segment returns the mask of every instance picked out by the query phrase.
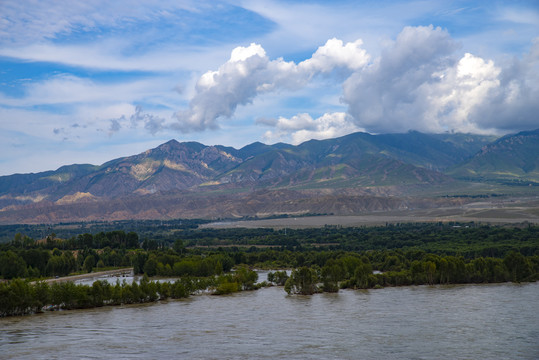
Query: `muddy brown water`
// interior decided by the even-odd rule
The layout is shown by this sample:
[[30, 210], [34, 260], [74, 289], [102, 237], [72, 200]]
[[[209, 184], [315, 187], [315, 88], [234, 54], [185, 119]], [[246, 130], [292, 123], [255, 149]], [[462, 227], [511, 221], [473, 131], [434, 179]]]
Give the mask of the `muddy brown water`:
[[86, 310], [49, 312], [35, 315], [0, 319], [0, 359], [150, 359], [167, 358], [190, 359], [474, 359], [539, 359], [539, 283], [449, 286], [418, 286], [359, 291], [343, 290], [336, 294], [318, 294], [311, 296], [287, 296], [281, 286], [223, 296], [201, 295], [182, 300], [174, 300], [150, 304], [110, 307]]

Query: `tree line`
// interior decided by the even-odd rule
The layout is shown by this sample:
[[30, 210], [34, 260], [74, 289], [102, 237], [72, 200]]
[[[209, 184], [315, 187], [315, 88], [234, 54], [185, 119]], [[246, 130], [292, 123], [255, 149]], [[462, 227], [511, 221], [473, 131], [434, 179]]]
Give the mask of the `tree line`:
[[[364, 250], [349, 250], [347, 246], [328, 245], [322, 246], [294, 239], [287, 245], [264, 247], [249, 246], [215, 247], [186, 247], [183, 239], [179, 236], [174, 243], [156, 247], [144, 247], [148, 240], [140, 241], [136, 233], [131, 234], [120, 231], [114, 231], [101, 235], [81, 234], [75, 240], [76, 246], [66, 246], [63, 240], [54, 240], [57, 247], [50, 249], [46, 242], [39, 243], [18, 235], [11, 243], [0, 245], [0, 276], [5, 279], [63, 276], [76, 272], [88, 272], [99, 269], [133, 266], [136, 273], [146, 273], [150, 276], [209, 276], [228, 272], [235, 265], [242, 264], [270, 269], [308, 267], [315, 265], [321, 268], [331, 259], [342, 258], [344, 254], [361, 255], [367, 257], [374, 270], [397, 273], [412, 268], [417, 270], [418, 265], [413, 266], [413, 261], [430, 261], [443, 270], [448, 262], [449, 269], [458, 269], [462, 276], [458, 278], [450, 277], [452, 282], [465, 281], [501, 281], [503, 277], [499, 260], [513, 253], [523, 255], [534, 269], [536, 256], [539, 252], [539, 232], [536, 227], [516, 228], [480, 227], [469, 233], [467, 229], [440, 227], [430, 224], [422, 226], [414, 225], [382, 227], [373, 228], [325, 229], [320, 232], [334, 235], [343, 233], [356, 234], [356, 245]], [[469, 267], [465, 276], [462, 264], [468, 264], [473, 261], [484, 263], [490, 274], [498, 274], [490, 278], [483, 274], [471, 276]], [[103, 237], [124, 245], [116, 248], [108, 246], [104, 248], [95, 247]], [[402, 246], [413, 237], [422, 238], [419, 246]], [[239, 232], [258, 238], [257, 232]], [[266, 237], [275, 232], [262, 229]], [[462, 234], [472, 234], [476, 237], [465, 238]], [[282, 233], [281, 237], [285, 240], [290, 235]], [[374, 240], [377, 234], [381, 234], [379, 240]], [[385, 248], [373, 241], [385, 244]], [[442, 256], [446, 262], [438, 261]], [[370, 240], [361, 239], [362, 235]], [[447, 249], [449, 242], [452, 248]]]
[[364, 289], [393, 286], [451, 284], [537, 281], [539, 277], [539, 256], [526, 257], [518, 252], [511, 252], [502, 259], [498, 258], [482, 257], [470, 260], [453, 256], [440, 256], [433, 254], [425, 254], [419, 259], [401, 262], [398, 257], [393, 255], [385, 256], [385, 262], [375, 267], [371, 262], [372, 256], [348, 254], [339, 258], [329, 260], [321, 267], [317, 265], [304, 266], [294, 269], [285, 282], [285, 290], [290, 294], [300, 294], [307, 295], [319, 292], [336, 292], [343, 288]]
[[41, 312], [45, 310], [72, 309], [79, 309], [126, 304], [153, 302], [160, 300], [186, 298], [195, 293], [209, 289], [215, 294], [226, 294], [239, 291], [256, 289], [266, 284], [256, 284], [258, 277], [256, 272], [243, 267], [238, 269], [235, 273], [214, 277], [199, 278], [195, 277], [183, 277], [173, 282], [166, 282], [150, 281], [146, 274], [139, 282], [135, 281], [131, 283], [117, 281], [116, 284], [111, 284], [106, 281], [98, 280], [91, 285], [76, 284], [72, 282], [54, 283], [50, 285], [42, 281], [33, 284], [18, 278], [10, 282], [0, 283], [0, 317], [23, 315]]

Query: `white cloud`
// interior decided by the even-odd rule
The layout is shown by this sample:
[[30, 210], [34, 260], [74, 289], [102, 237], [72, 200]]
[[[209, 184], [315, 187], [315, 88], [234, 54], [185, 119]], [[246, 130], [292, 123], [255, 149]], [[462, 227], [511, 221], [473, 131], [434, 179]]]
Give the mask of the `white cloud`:
[[276, 127], [275, 131], [268, 130], [264, 135], [264, 140], [271, 143], [279, 141], [284, 141], [298, 144], [313, 139], [327, 139], [346, 135], [350, 133], [364, 130], [356, 125], [353, 120], [348, 114], [341, 112], [327, 113], [318, 118], [314, 119], [308, 114], [304, 113], [294, 116], [289, 119], [282, 117], [275, 119], [260, 119], [256, 122], [260, 124]]
[[441, 132], [449, 130], [480, 133], [504, 132], [535, 128], [539, 125], [535, 116], [539, 94], [536, 43], [529, 54], [522, 60], [514, 60], [510, 67], [497, 66], [492, 60], [486, 60], [468, 53], [459, 58], [454, 55], [457, 46], [446, 31], [431, 27], [406, 27], [399, 35], [394, 43], [387, 47], [371, 66], [356, 72], [345, 81], [343, 88], [343, 100], [348, 106], [348, 110], [359, 126], [376, 133], [407, 131], [411, 129], [428, 132]]
[[304, 61], [299, 64], [299, 67], [303, 70], [310, 72], [320, 72], [325, 73], [333, 71], [336, 68], [347, 68], [351, 70], [359, 70], [368, 62], [370, 57], [365, 50], [361, 48], [363, 41], [360, 39], [343, 45], [343, 41], [332, 37], [332, 39], [328, 40], [324, 46], [318, 48], [311, 58]]
[[337, 39], [331, 39], [314, 53], [312, 57], [298, 64], [287, 62], [282, 59], [270, 60], [261, 46], [253, 43], [247, 47], [237, 47], [232, 51], [230, 59], [215, 71], [209, 71], [202, 75], [196, 85], [196, 92], [189, 105], [189, 109], [180, 111], [175, 114], [178, 121], [176, 128], [183, 132], [200, 131], [207, 129], [217, 129], [219, 117], [231, 117], [239, 105], [244, 105], [252, 102], [257, 95], [274, 91], [290, 89], [299, 89], [307, 84], [310, 79], [320, 73], [328, 73], [336, 69], [347, 71], [356, 70], [367, 64], [369, 57], [361, 47], [361, 40], [351, 43], [344, 43]]
[[[163, 118], [149, 113], [144, 113], [142, 107], [137, 106], [134, 113], [130, 116], [129, 120], [132, 128], [137, 128], [139, 123], [143, 124], [145, 130], [147, 130], [150, 134], [154, 135], [158, 132], [166, 128], [165, 122], [167, 121]], [[117, 124], [120, 125], [118, 121], [113, 119], [111, 122], [111, 128]]]
[[480, 128], [493, 128], [498, 129], [503, 133], [512, 132], [527, 129], [537, 129], [539, 125], [539, 41], [536, 37], [530, 50], [522, 59], [514, 58], [509, 63], [502, 67], [497, 78], [499, 85], [494, 87], [489, 91], [487, 99], [479, 104], [470, 111], [470, 117]]
[[439, 82], [425, 84], [423, 89], [424, 95], [428, 97], [428, 104], [424, 114], [425, 119], [429, 121], [433, 131], [438, 132], [449, 129], [465, 132], [479, 132], [492, 131], [492, 128], [482, 129], [471, 115], [475, 108], [479, 105], [489, 101], [489, 94], [500, 85], [498, 78], [501, 70], [494, 65], [493, 61], [486, 61], [467, 52], [454, 66], [446, 70]]
[[[405, 27], [393, 42], [389, 43], [375, 60], [369, 64], [370, 56], [362, 47], [362, 40], [345, 43], [337, 39], [330, 39], [309, 58], [297, 64], [280, 59], [270, 60], [262, 46], [254, 43], [247, 47], [238, 47], [233, 50], [230, 59], [216, 70], [206, 72], [198, 81], [188, 109], [175, 113], [178, 123], [172, 127], [184, 132], [199, 131], [218, 128], [220, 119], [233, 117], [238, 106], [252, 103], [261, 94], [283, 91], [296, 91], [313, 82], [313, 77], [322, 74], [340, 74], [329, 81], [339, 82], [344, 75], [342, 102], [348, 106], [348, 114], [342, 131], [336, 131], [337, 125], [325, 116], [313, 121], [308, 114], [297, 115], [291, 118], [281, 117], [274, 121], [258, 121], [258, 123], [277, 127], [276, 132], [268, 131], [265, 136], [267, 140], [289, 138], [296, 143], [310, 136], [317, 138], [363, 129], [373, 133], [404, 132], [412, 129], [427, 132], [453, 131], [483, 133], [503, 132], [504, 129], [533, 128], [535, 119], [529, 110], [536, 108], [537, 83], [537, 43], [523, 60], [514, 60], [510, 67], [502, 68], [493, 62], [466, 52], [462, 57], [455, 56], [459, 46], [444, 29], [432, 26]], [[356, 126], [350, 126], [352, 118]], [[286, 131], [294, 131], [290, 136]], [[495, 113], [488, 109], [497, 109]]]
[[425, 95], [421, 91], [421, 85], [440, 81], [433, 74], [444, 71], [449, 61], [448, 56], [454, 51], [456, 44], [443, 29], [430, 27], [407, 27], [400, 33], [395, 42], [385, 49], [375, 63], [363, 71], [356, 72], [346, 80], [343, 86], [343, 101], [348, 104], [350, 114], [355, 118], [359, 125], [372, 132], [400, 132], [419, 127], [424, 130], [429, 127], [428, 121], [422, 115], [427, 105]]
[[230, 117], [238, 105], [249, 103], [256, 94], [258, 86], [263, 86], [268, 73], [264, 73], [268, 66], [269, 60], [259, 45], [252, 44], [248, 47], [234, 50], [230, 59], [216, 71], [209, 71], [202, 75], [196, 85], [196, 94], [190, 102], [190, 108], [175, 114], [179, 121], [177, 125], [178, 129], [185, 132], [217, 128], [216, 119], [221, 116]]

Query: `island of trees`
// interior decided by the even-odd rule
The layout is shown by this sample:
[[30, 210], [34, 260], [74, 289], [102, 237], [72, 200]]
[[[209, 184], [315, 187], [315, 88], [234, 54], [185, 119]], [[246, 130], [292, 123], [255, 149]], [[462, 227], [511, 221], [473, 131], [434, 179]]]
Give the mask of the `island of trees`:
[[[319, 292], [337, 292], [341, 289], [366, 289], [393, 286], [537, 281], [539, 275], [539, 227], [526, 224], [508, 227], [473, 224], [456, 224], [430, 223], [426, 224], [404, 224], [354, 228], [330, 227], [297, 230], [243, 229], [211, 230], [191, 226], [141, 239], [136, 232], [120, 230], [94, 233], [83, 233], [68, 239], [60, 239], [51, 234], [41, 242], [18, 232], [10, 242], [0, 244], [0, 316], [22, 315], [50, 309], [72, 309], [156, 301], [171, 298], [181, 298], [203, 292], [226, 294], [246, 290], [254, 290], [263, 286], [280, 285], [290, 294], [310, 295]], [[131, 266], [134, 273], [143, 275], [140, 281], [111, 283], [96, 280], [91, 286], [70, 282], [46, 282], [46, 278], [54, 278], [76, 273], [83, 273]], [[271, 269], [267, 282], [257, 283], [257, 273], [252, 269]], [[154, 276], [177, 279], [173, 281], [151, 281]]]

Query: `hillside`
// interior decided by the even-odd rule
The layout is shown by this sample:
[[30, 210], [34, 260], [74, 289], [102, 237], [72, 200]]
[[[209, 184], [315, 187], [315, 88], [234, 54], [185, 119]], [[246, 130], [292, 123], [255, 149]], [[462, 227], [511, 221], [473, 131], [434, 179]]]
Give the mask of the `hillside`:
[[525, 131], [517, 134], [505, 136], [491, 143], [486, 145], [476, 154], [471, 158], [447, 172], [450, 175], [454, 177], [473, 180], [507, 182], [511, 183], [529, 185], [530, 182], [539, 184], [539, 129], [534, 131]]
[[459, 189], [463, 180], [503, 179], [508, 180], [532, 180], [537, 178], [538, 131], [507, 136], [490, 143], [492, 137], [461, 134], [432, 135], [415, 132], [379, 135], [356, 133], [333, 139], [308, 141], [297, 146], [280, 143], [273, 145], [254, 143], [239, 149], [223, 146], [207, 146], [199, 143], [170, 141], [140, 154], [112, 160], [101, 165], [68, 165], [56, 170], [33, 174], [18, 174], [0, 177], [0, 222], [49, 222], [96, 219], [143, 219], [185, 217], [234, 217], [291, 213], [320, 213], [353, 214], [368, 210], [381, 211], [414, 207], [440, 206], [438, 201], [425, 195], [431, 188], [443, 196], [445, 189]]

